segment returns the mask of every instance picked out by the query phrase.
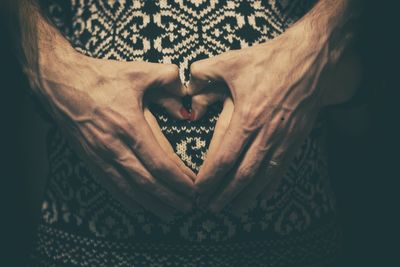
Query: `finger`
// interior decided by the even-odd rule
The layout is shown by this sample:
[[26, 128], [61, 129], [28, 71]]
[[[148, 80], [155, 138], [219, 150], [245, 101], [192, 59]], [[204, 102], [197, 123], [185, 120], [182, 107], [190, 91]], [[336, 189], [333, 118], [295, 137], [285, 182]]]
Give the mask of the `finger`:
[[176, 192], [167, 187], [159, 181], [156, 180], [143, 166], [139, 160], [132, 154], [128, 154], [125, 160], [118, 162], [121, 166], [120, 172], [126, 172], [131, 181], [139, 188], [140, 188], [149, 194], [159, 199], [165, 203], [178, 210], [183, 212], [187, 212], [191, 210], [192, 206], [191, 199], [177, 194]]
[[[209, 148], [207, 151], [206, 158], [213, 158], [218, 151], [219, 146], [222, 141], [229, 126], [232, 116], [234, 110], [234, 106], [233, 102], [231, 98], [226, 98], [224, 102], [223, 108], [216, 123], [214, 132], [212, 138], [210, 142]], [[205, 207], [207, 198], [204, 195], [197, 199], [199, 205]], [[194, 185], [197, 185], [196, 180]]]
[[[152, 176], [163, 181], [169, 186], [187, 196], [192, 196], [194, 192], [194, 186], [191, 178], [181, 171], [179, 167], [169, 158], [160, 146], [146, 121], [144, 117], [143, 110], [142, 100], [139, 95], [137, 99], [133, 99], [133, 108], [132, 113], [128, 119], [111, 110], [103, 111], [98, 109], [96, 115], [101, 116], [101, 120], [107, 120], [116, 130], [119, 136], [126, 144], [136, 154], [147, 170], [149, 170]], [[144, 92], [150, 87], [159, 87], [174, 88], [178, 86], [176, 84], [179, 80], [179, 72], [177, 66], [170, 64], [162, 64], [142, 62], [140, 67], [143, 73], [148, 74], [148, 77], [141, 76], [146, 82], [142, 82]]]
[[209, 85], [209, 81], [224, 81], [225, 65], [226, 53], [223, 54], [194, 62], [190, 66], [190, 80], [188, 84], [187, 91], [189, 95], [195, 95], [201, 93], [203, 89]]
[[[268, 190], [268, 196], [277, 189], [281, 180], [287, 169], [288, 164], [280, 165], [271, 165], [268, 161], [267, 165], [270, 165], [267, 167], [262, 167], [257, 175], [257, 179], [255, 179], [253, 183], [249, 184], [236, 198], [232, 200], [231, 205], [232, 211], [235, 215], [239, 216], [243, 214], [251, 205], [263, 191]], [[274, 158], [273, 162], [286, 162], [285, 159]]]
[[241, 116], [234, 110], [230, 123], [226, 132], [222, 139], [220, 144], [215, 144], [216, 150], [212, 157], [208, 156], [204, 162], [203, 166], [201, 168], [197, 178], [195, 184], [199, 193], [202, 195], [201, 202], [207, 202], [208, 198], [212, 195], [217, 188], [217, 186], [229, 171], [232, 169], [243, 150], [253, 134], [252, 131], [249, 131], [243, 128], [243, 122]]
[[253, 142], [251, 143], [238, 166], [237, 170], [229, 174], [228, 173], [227, 183], [220, 192], [216, 193], [212, 201], [210, 201], [210, 209], [214, 212], [218, 212], [221, 210], [234, 198], [250, 183], [258, 177], [256, 175], [261, 163], [265, 160], [267, 153], [272, 153], [275, 146], [283, 137], [282, 133], [284, 128], [281, 124], [286, 122], [281, 120], [281, 114], [271, 114], [267, 118], [267, 123], [257, 135]]
[[108, 167], [111, 163], [124, 178], [120, 180], [115, 180], [115, 183], [120, 184], [119, 186], [122, 187], [126, 186], [128, 181], [135, 184], [136, 188], [146, 192], [161, 200], [172, 207], [184, 212], [191, 210], [191, 203], [189, 199], [179, 195], [158, 181], [148, 172], [140, 161], [133, 152], [129, 149], [118, 139], [109, 135], [106, 135], [94, 127], [89, 127], [90, 130], [86, 134], [87, 136], [91, 136], [92, 140], [99, 140], [96, 145], [97, 150], [105, 151], [104, 155], [106, 156], [105, 160], [108, 164], [103, 166]]
[[229, 93], [229, 90], [224, 83], [218, 83], [217, 84], [213, 84], [209, 86], [200, 94], [192, 96], [191, 115], [190, 119], [193, 121], [197, 120], [203, 116], [207, 110], [208, 106], [209, 106], [218, 101], [223, 101]]
[[[169, 221], [173, 219], [173, 216], [176, 210], [169, 206], [165, 204], [161, 201], [136, 187], [135, 187], [128, 183], [120, 183], [126, 179], [116, 169], [105, 162], [101, 160], [101, 166], [109, 166], [103, 170], [103, 174], [102, 174], [105, 178], [102, 183], [105, 187], [110, 193], [112, 197], [113, 197], [129, 210], [132, 212], [137, 212], [141, 210], [141, 208], [137, 206], [139, 205], [161, 219], [165, 221]], [[118, 182], [112, 182], [113, 180]]]
[[157, 88], [163, 91], [163, 92], [167, 92], [173, 95], [178, 96], [185, 96], [187, 91], [186, 87], [182, 83], [179, 74], [179, 67], [174, 64], [170, 64], [150, 63], [146, 62], [145, 72], [148, 80], [147, 85], [145, 89], [152, 88]]
[[[286, 169], [287, 171], [290, 165], [294, 158], [295, 158], [296, 154], [304, 143], [307, 138], [312, 130], [313, 125], [316, 118], [317, 113], [315, 113], [307, 116], [303, 116], [297, 121], [291, 123], [291, 128], [295, 128], [295, 132], [291, 134], [291, 137], [287, 136], [282, 142], [284, 145], [280, 146], [286, 149], [282, 152], [278, 151], [274, 157], [276, 157], [278, 163], [281, 153], [282, 155], [281, 163], [280, 163], [283, 173], [281, 173], [281, 176], [277, 175], [276, 176], [267, 174], [272, 180], [265, 189], [261, 192], [261, 197], [270, 197], [275, 191], [275, 189], [279, 186], [281, 179], [278, 178], [282, 178]], [[277, 167], [277, 173], [279, 170]]]
[[[303, 143], [311, 128], [313, 119], [310, 118], [311, 124], [310, 122], [304, 127], [296, 127], [297, 131], [295, 131], [290, 134], [286, 134], [278, 143], [273, 150], [273, 154], [266, 158], [267, 162], [263, 162], [266, 166], [260, 168], [257, 179], [256, 179], [245, 188], [232, 202], [232, 207], [235, 214], [242, 214], [261, 193], [263, 197], [270, 197], [275, 192], [289, 167], [296, 153]], [[295, 119], [291, 123], [292, 127], [287, 127], [285, 131], [300, 123], [294, 123]]]
[[178, 97], [169, 93], [164, 92], [160, 89], [161, 90], [150, 90], [146, 93], [144, 97], [144, 101], [147, 102], [155, 103], [161, 106], [174, 118], [181, 120], [189, 120], [190, 118], [190, 112], [183, 106], [181, 97]]
[[173, 149], [171, 145], [162, 132], [156, 119], [150, 111], [146, 108], [144, 112], [144, 114], [145, 118], [153, 132], [157, 140], [166, 153], [181, 169], [184, 173], [192, 179], [192, 181], [195, 181], [196, 176], [191, 169], [188, 168], [177, 155]]
[[[99, 182], [111, 195], [113, 197], [123, 205], [131, 212], [135, 213], [141, 211], [141, 206], [150, 212], [164, 220], [169, 220], [173, 218], [173, 213], [177, 210], [163, 203], [160, 199], [151, 196], [139, 188], [133, 187], [131, 183], [127, 182], [127, 177], [122, 175], [116, 169], [112, 164], [114, 163], [110, 160], [106, 161], [99, 153], [87, 153], [89, 151], [93, 151], [93, 146], [89, 149], [90, 143], [85, 143], [81, 145], [86, 153], [82, 153], [82, 155], [92, 155], [86, 162], [90, 168], [98, 178]], [[100, 133], [92, 126], [87, 128], [84, 134], [86, 138], [90, 138], [90, 140], [98, 140], [99, 134]], [[106, 157], [111, 154], [106, 153]]]
[[[206, 158], [213, 158], [216, 153], [218, 152], [218, 148], [229, 126], [234, 109], [234, 105], [232, 99], [230, 98], [226, 98], [224, 102], [223, 108], [216, 123], [214, 132], [212, 138], [210, 142], [209, 148], [207, 151]], [[206, 200], [205, 196], [201, 196], [203, 197], [197, 199], [198, 203], [201, 207], [206, 206]]]
[[150, 87], [146, 90], [144, 99], [145, 101], [158, 104], [166, 109], [167, 112], [174, 118], [182, 120], [186, 119], [190, 119], [190, 114], [188, 110], [182, 105], [182, 97], [186, 95], [186, 87], [183, 85], [179, 76], [179, 69], [177, 65], [171, 64], [163, 64], [149, 63], [152, 68], [149, 75], [153, 80]]
[[[275, 192], [279, 185], [281, 181], [291, 162], [291, 158], [288, 156], [293, 154], [291, 152], [283, 153], [282, 152], [271, 157], [271, 160], [267, 160], [263, 163], [267, 166], [262, 166], [259, 171], [257, 175], [257, 179], [254, 179], [254, 182], [249, 184], [231, 203], [232, 211], [235, 215], [240, 216], [245, 212], [261, 193], [267, 197], [269, 197]], [[278, 164], [271, 164], [271, 161], [276, 163]]]
[[180, 170], [180, 168], [170, 158], [160, 146], [148, 124], [144, 117], [144, 114], [140, 113], [141, 114], [135, 114], [134, 123], [125, 126], [125, 129], [122, 129], [121, 133], [121, 137], [125, 138], [127, 144], [139, 158], [146, 168], [152, 175], [154, 177], [163, 181], [169, 186], [187, 196], [192, 196], [194, 192], [194, 185], [191, 178]]
[[222, 111], [220, 114], [215, 126], [215, 128], [206, 156], [208, 158], [213, 158], [214, 156], [218, 151], [219, 146], [221, 143], [225, 135], [230, 123], [234, 109], [234, 104], [231, 98], [226, 98], [224, 102]]
[[[116, 131], [118, 137], [125, 142], [126, 146], [130, 148], [132, 152], [136, 154], [147, 170], [149, 170], [152, 176], [163, 181], [172, 188], [187, 196], [192, 196], [194, 193], [194, 185], [191, 178], [181, 171], [179, 167], [172, 161], [160, 146], [148, 124], [144, 117], [143, 111], [138, 108], [137, 110], [132, 112], [130, 122], [124, 119], [117, 113], [110, 110], [105, 111], [101, 110], [97, 110], [96, 116], [100, 116], [102, 120], [113, 126], [112, 128]], [[109, 138], [111, 142], [116, 138]]]

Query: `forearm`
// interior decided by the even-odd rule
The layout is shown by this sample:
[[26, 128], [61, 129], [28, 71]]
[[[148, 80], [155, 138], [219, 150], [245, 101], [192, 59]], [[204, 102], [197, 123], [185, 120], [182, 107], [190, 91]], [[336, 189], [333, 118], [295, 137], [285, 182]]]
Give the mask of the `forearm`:
[[362, 11], [362, 1], [358, 0], [319, 0], [313, 8], [302, 18], [289, 29], [290, 30], [302, 35], [304, 38], [308, 39], [315, 48], [327, 52], [328, 59], [328, 63], [335, 63], [349, 46], [356, 40], [358, 30], [356, 26]]
[[16, 14], [18, 29], [15, 39], [18, 50], [17, 50], [20, 61], [24, 71], [28, 76], [33, 90], [39, 89], [39, 76], [45, 64], [46, 66], [50, 57], [55, 62], [60, 62], [64, 60], [68, 54], [73, 54], [73, 49], [69, 43], [47, 19], [41, 14], [40, 9], [36, 0], [21, 0], [15, 2], [14, 10]]
[[305, 46], [305, 54], [319, 54], [319, 60], [321, 68], [321, 76], [317, 87], [322, 94], [320, 102], [322, 106], [332, 105], [342, 103], [350, 100], [360, 85], [363, 74], [363, 68], [360, 62], [360, 56], [355, 46], [358, 41], [358, 34], [359, 30], [357, 26], [361, 16], [363, 7], [361, 1], [357, 0], [320, 0], [308, 13], [288, 30], [290, 36], [295, 36], [303, 41], [299, 42]]

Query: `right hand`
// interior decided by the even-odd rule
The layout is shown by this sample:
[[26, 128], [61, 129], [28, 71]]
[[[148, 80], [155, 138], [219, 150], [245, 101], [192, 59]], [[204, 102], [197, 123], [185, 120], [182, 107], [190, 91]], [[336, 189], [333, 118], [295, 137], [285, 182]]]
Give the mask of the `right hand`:
[[[183, 87], [178, 76], [178, 67], [174, 65], [143, 62], [124, 62], [91, 58], [73, 51], [41, 56], [39, 63], [39, 73], [31, 80], [42, 101], [46, 105], [66, 136], [82, 158], [95, 173], [99, 182], [118, 200], [133, 211], [138, 211], [137, 203], [162, 219], [170, 220], [175, 211], [185, 212], [191, 210], [195, 175], [177, 157], [158, 127], [154, 127], [154, 118], [151, 113], [144, 116], [145, 107], [143, 103], [144, 92], [163, 88], [164, 92], [150, 93], [152, 101], [159, 102], [176, 117], [181, 118], [180, 110], [182, 106], [180, 98], [183, 94]], [[153, 123], [151, 128], [148, 124], [149, 118]]]

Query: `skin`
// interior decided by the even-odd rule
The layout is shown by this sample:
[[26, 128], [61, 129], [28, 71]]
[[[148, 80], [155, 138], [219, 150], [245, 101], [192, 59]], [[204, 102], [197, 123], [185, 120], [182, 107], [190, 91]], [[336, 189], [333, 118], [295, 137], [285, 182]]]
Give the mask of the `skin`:
[[[123, 204], [135, 212], [139, 204], [163, 219], [171, 219], [176, 211], [184, 212], [191, 209], [192, 195], [197, 191], [202, 197], [201, 202], [205, 208], [218, 213], [229, 203], [237, 214], [242, 213], [259, 194], [271, 195], [280, 182], [284, 173], [294, 154], [307, 136], [319, 111], [322, 107], [348, 100], [359, 83], [360, 72], [344, 72], [344, 66], [357, 70], [357, 56], [347, 47], [353, 33], [348, 21], [354, 8], [347, 0], [320, 0], [313, 9], [287, 31], [269, 42], [238, 50], [232, 50], [215, 57], [195, 62], [191, 66], [191, 81], [186, 89], [179, 80], [177, 66], [142, 62], [121, 62], [89, 58], [76, 52], [60, 34], [40, 16], [32, 1], [25, 0], [20, 2], [21, 46], [25, 71], [30, 79], [32, 89], [63, 129], [65, 134], [82, 158], [97, 174], [98, 180]], [[175, 118], [196, 120], [203, 115], [208, 105], [218, 100], [224, 100], [224, 108], [221, 114], [205, 161], [197, 177], [181, 162], [161, 132], [155, 119], [146, 107], [148, 102], [155, 102], [164, 106]], [[192, 111], [190, 115], [183, 113], [180, 97], [186, 94], [192, 95]], [[334, 84], [345, 75], [350, 75], [338, 88]]]
[[[75, 149], [96, 175], [97, 180], [111, 192], [113, 196], [131, 210], [136, 211], [140, 205], [162, 219], [170, 220], [177, 211], [186, 212], [191, 209], [194, 186], [194, 174], [179, 160], [158, 126], [155, 119], [146, 107], [148, 102], [159, 103], [176, 116], [183, 118], [179, 111], [182, 106], [180, 98], [183, 94], [183, 87], [180, 81], [178, 68], [174, 65], [143, 62], [123, 62], [90, 58], [76, 52], [64, 38], [37, 13], [36, 19], [31, 18], [37, 27], [33, 35], [36, 46], [23, 47], [25, 58], [25, 71], [29, 78], [33, 92], [41, 101], [51, 114]], [[32, 43], [25, 39], [24, 44], [28, 45]], [[31, 14], [37, 10], [31, 7]], [[29, 38], [28, 32], [23, 38]]]
[[[200, 204], [214, 212], [219, 212], [230, 203], [233, 213], [240, 214], [246, 210], [253, 200], [262, 193], [267, 196], [271, 195], [279, 184], [287, 167], [294, 155], [310, 132], [316, 117], [322, 107], [349, 99], [357, 87], [361, 75], [358, 66], [357, 56], [348, 48], [353, 36], [353, 30], [349, 15], [355, 7], [345, 0], [336, 1], [322, 0], [302, 19], [278, 37], [268, 42], [239, 50], [232, 50], [211, 58], [195, 62], [191, 66], [191, 80], [188, 92], [193, 95], [194, 112], [201, 115], [206, 105], [221, 97], [224, 85], [231, 98], [222, 113], [227, 120], [218, 124], [205, 161], [195, 181], [196, 188], [201, 196]], [[331, 84], [339, 78], [349, 78], [341, 83], [343, 88], [338, 90]], [[217, 83], [219, 97], [211, 95], [213, 83]], [[356, 72], [348, 74], [343, 66], [355, 67]]]

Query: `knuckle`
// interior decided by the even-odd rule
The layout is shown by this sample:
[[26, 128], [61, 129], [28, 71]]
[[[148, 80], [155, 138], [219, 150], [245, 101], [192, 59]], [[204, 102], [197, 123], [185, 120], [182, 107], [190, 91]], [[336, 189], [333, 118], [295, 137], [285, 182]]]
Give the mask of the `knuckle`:
[[116, 138], [122, 138], [125, 140], [129, 140], [129, 142], [133, 143], [137, 143], [138, 139], [134, 137], [138, 135], [138, 128], [133, 125], [126, 120], [119, 122], [118, 126], [115, 128], [114, 133], [110, 133], [110, 135], [114, 136]]
[[169, 165], [166, 160], [160, 157], [155, 157], [153, 160], [152, 172], [154, 172], [154, 174], [158, 176], [159, 175], [164, 175], [166, 174], [166, 170], [168, 170], [169, 166]]
[[206, 95], [196, 95], [192, 97], [192, 105], [196, 105], [196, 107], [199, 106], [207, 106], [210, 102], [210, 97]]
[[144, 141], [138, 138], [134, 138], [135, 134], [131, 134], [130, 145], [130, 146], [133, 150], [134, 151], [138, 151], [142, 150], [145, 145], [144, 146]]
[[191, 75], [197, 77], [197, 76], [201, 76], [204, 71], [207, 70], [211, 69], [218, 70], [223, 70], [228, 66], [226, 66], [228, 62], [227, 59], [232, 58], [231, 53], [232, 52], [228, 51], [224, 53], [213, 57], [200, 60], [195, 62], [190, 65], [190, 71]]
[[101, 141], [106, 149], [110, 150], [110, 151], [114, 149], [114, 148], [117, 143], [118, 138], [116, 134], [113, 132], [109, 132], [104, 134], [101, 136]]
[[232, 67], [241, 65], [241, 63], [244, 57], [239, 55], [237, 50], [230, 50], [220, 55], [219, 56], [219, 60], [216, 61], [216, 64], [219, 64], [221, 67], [226, 66], [233, 70]]
[[[141, 80], [145, 80], [145, 76], [146, 78], [148, 75], [148, 69], [147, 65], [143, 65], [141, 66], [136, 65], [132, 68], [130, 68], [126, 69], [124, 73], [129, 80], [136, 80], [134, 81]], [[140, 64], [143, 64], [145, 62], [140, 62]]]
[[190, 72], [192, 76], [196, 77], [200, 75], [202, 70], [202, 67], [204, 60], [200, 60], [195, 62], [190, 65]]
[[164, 69], [166, 77], [171, 77], [175, 78], [176, 77], [179, 75], [179, 67], [177, 65], [173, 64], [167, 64]]
[[243, 131], [249, 133], [253, 132], [260, 129], [264, 124], [265, 121], [263, 117], [263, 114], [258, 111], [253, 109], [254, 108], [243, 108], [239, 110], [238, 111]]
[[221, 155], [217, 162], [218, 162], [218, 167], [220, 170], [225, 169], [227, 169], [232, 166], [233, 162], [233, 155], [232, 157], [229, 153], [225, 153]]
[[104, 144], [106, 148], [110, 149], [112, 146], [112, 145], [115, 141], [115, 136], [112, 134], [105, 134], [102, 138], [103, 144]]
[[179, 68], [177, 65], [173, 64], [163, 64], [159, 70], [158, 69], [157, 75], [153, 78], [155, 79], [154, 84], [158, 86], [171, 84], [178, 81], [179, 77]]
[[244, 183], [253, 177], [256, 173], [254, 168], [252, 167], [254, 166], [245, 165], [247, 166], [240, 167], [238, 171], [237, 178], [238, 183], [242, 184], [243, 183]]
[[124, 167], [128, 170], [130, 178], [139, 188], [147, 190], [151, 190], [153, 187], [155, 183], [154, 178], [147, 172], [142, 168], [141, 163], [137, 161], [132, 161], [134, 162], [129, 162], [129, 166], [125, 165], [121, 165]]
[[146, 190], [151, 190], [153, 187], [154, 183], [153, 179], [147, 176], [143, 175], [141, 176], [136, 178], [136, 183], [138, 186], [139, 187]]
[[119, 121], [118, 125], [118, 129], [120, 133], [130, 132], [128, 131], [132, 128], [130, 123], [126, 120], [122, 120], [120, 121]]

